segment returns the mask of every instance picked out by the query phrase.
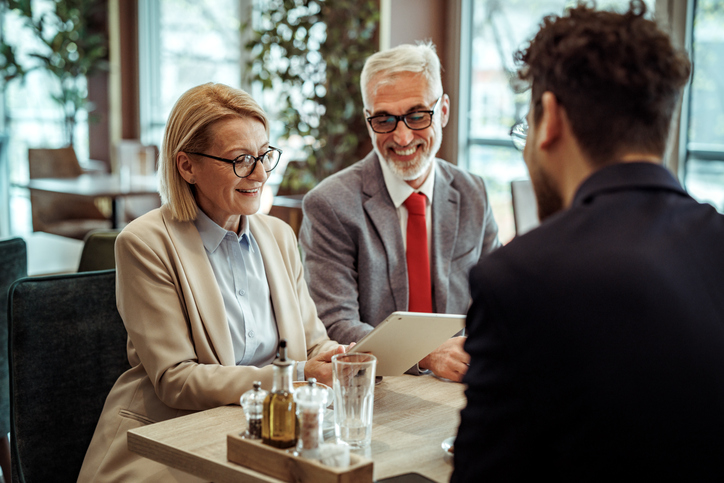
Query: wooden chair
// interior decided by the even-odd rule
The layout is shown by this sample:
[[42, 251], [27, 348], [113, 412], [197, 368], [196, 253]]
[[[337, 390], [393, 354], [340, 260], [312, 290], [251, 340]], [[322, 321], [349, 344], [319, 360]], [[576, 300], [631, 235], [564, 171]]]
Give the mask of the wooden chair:
[[[111, 223], [107, 216], [103, 214], [92, 200], [70, 195], [31, 190], [30, 194], [32, 211], [32, 219], [33, 231], [41, 231], [79, 239], [83, 239], [88, 232], [95, 229], [111, 228]], [[29, 169], [29, 175], [30, 179], [47, 178], [70, 178], [80, 176], [83, 172], [72, 147], [56, 149], [28, 149]]]
[[30, 483], [41, 482], [75, 482], [108, 394], [118, 377], [130, 367], [126, 354], [127, 334], [116, 307], [115, 292], [115, 270], [108, 270], [47, 277], [25, 278], [14, 283], [10, 290], [9, 335], [11, 411], [11, 440], [13, 481]]
[[118, 229], [109, 231], [101, 230], [88, 233], [84, 241], [84, 245], [79, 264], [78, 272], [106, 270], [115, 268], [115, 264], [114, 247], [116, 238], [119, 233]]

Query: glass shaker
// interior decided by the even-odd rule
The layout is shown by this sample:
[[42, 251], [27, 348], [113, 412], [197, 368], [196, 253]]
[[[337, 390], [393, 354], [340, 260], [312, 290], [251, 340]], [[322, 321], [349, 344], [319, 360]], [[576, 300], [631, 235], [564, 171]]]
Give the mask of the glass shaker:
[[262, 418], [264, 402], [268, 392], [262, 389], [260, 380], [253, 383], [253, 389], [246, 392], [240, 397], [240, 402], [245, 414], [247, 422], [247, 430], [241, 435], [245, 438], [252, 439], [260, 439], [262, 436]]
[[308, 384], [296, 390], [294, 394], [294, 398], [296, 405], [296, 412], [300, 427], [300, 435], [297, 445], [297, 452], [303, 457], [311, 459], [319, 459], [319, 447], [323, 440], [323, 424], [324, 410], [327, 403], [328, 391], [324, 388], [316, 385], [316, 379], [310, 377]]

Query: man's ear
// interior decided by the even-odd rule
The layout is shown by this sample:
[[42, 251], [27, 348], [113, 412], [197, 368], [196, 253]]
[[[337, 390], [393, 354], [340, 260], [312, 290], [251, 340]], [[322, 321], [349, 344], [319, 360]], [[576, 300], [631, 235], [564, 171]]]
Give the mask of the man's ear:
[[559, 139], [562, 133], [563, 127], [562, 123], [565, 122], [563, 113], [561, 111], [562, 107], [555, 96], [552, 92], [547, 91], [541, 96], [542, 113], [539, 125], [539, 145], [542, 150], [548, 148], [552, 145]]
[[443, 94], [443, 98], [441, 100], [442, 105], [441, 108], [441, 126], [444, 128], [447, 124], [449, 120], [450, 112], [450, 100], [447, 94]]
[[176, 156], [176, 163], [178, 171], [187, 183], [191, 184], [195, 184], [194, 166], [191, 160], [187, 154], [183, 152], [179, 152]]

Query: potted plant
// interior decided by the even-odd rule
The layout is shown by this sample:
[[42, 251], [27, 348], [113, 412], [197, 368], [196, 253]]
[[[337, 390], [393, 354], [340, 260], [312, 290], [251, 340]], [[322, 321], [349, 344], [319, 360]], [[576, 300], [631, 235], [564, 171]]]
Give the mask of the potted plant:
[[363, 115], [363, 106], [360, 88], [360, 76], [365, 60], [378, 49], [376, 37], [379, 21], [379, 3], [375, 0], [271, 0], [259, 3], [260, 20], [252, 30], [252, 38], [247, 44], [251, 57], [248, 80], [261, 83], [264, 89], [272, 89], [276, 94], [275, 102], [277, 118], [284, 124], [283, 138], [298, 137], [304, 140], [301, 148], [306, 159], [288, 166], [281, 188], [285, 193], [304, 193], [323, 179], [360, 159], [372, 148]]
[[35, 35], [39, 41], [40, 48], [27, 54], [35, 62], [24, 62], [18, 52], [18, 46], [5, 37], [0, 40], [0, 72], [6, 83], [15, 79], [22, 80], [31, 70], [44, 69], [53, 74], [58, 80], [58, 88], [52, 97], [63, 108], [65, 133], [68, 146], [73, 144], [73, 134], [78, 112], [82, 109], [89, 109], [85, 77], [107, 69], [108, 38], [105, 32], [106, 2], [102, 0], [73, 0], [53, 1], [53, 11], [34, 11], [32, 0], [3, 0], [3, 7], [21, 16], [23, 21]]

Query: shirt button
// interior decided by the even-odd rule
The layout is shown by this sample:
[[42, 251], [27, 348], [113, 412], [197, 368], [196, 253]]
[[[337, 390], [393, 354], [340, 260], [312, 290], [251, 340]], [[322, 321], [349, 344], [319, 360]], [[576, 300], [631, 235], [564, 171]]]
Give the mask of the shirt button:
[[252, 330], [248, 332], [248, 336], [249, 338], [253, 338], [255, 336], [255, 332]]
[[239, 293], [239, 295], [243, 296], [245, 295], [245, 291], [244, 290], [240, 290]]

